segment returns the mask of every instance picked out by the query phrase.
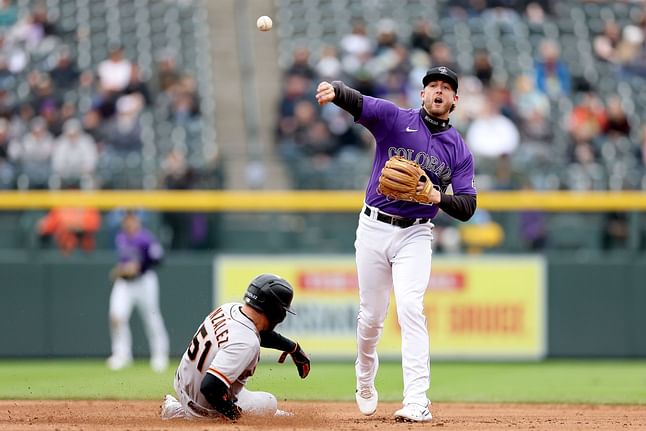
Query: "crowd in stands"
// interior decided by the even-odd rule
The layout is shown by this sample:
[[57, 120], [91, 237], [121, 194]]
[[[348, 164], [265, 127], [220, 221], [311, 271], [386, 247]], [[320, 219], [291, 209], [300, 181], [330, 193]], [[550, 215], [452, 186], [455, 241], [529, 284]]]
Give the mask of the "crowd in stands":
[[[592, 2], [600, 6], [590, 22], [584, 17], [584, 25], [590, 26], [592, 41], [590, 50], [600, 74], [596, 80], [578, 66], [576, 56], [564, 56], [564, 43], [557, 33], [545, 31], [549, 24], [565, 22], [574, 27], [569, 9], [585, 7], [588, 2], [567, 1], [559, 9], [554, 1], [438, 1], [440, 23], [420, 19], [404, 37], [393, 19], [387, 18], [375, 23], [376, 29], [370, 36], [363, 19], [355, 19], [351, 32], [326, 45], [304, 43], [294, 49], [292, 62], [284, 71], [284, 84], [276, 133], [277, 150], [289, 165], [302, 167], [303, 175], [295, 169], [294, 188], [339, 188], [340, 167], [348, 157], [361, 168], [343, 174], [356, 173], [364, 182], [368, 179], [360, 163], [370, 159], [371, 141], [359, 126], [353, 126], [351, 117], [334, 106], [318, 107], [311, 94], [319, 80], [341, 80], [365, 94], [389, 99], [401, 106], [417, 107], [420, 102], [421, 77], [429, 67], [445, 64], [460, 74], [459, 104], [452, 116], [452, 125], [460, 130], [475, 156], [479, 189], [535, 189], [614, 190], [643, 188], [646, 184], [646, 136], [640, 125], [646, 106], [637, 96], [638, 88], [646, 88], [646, 9], [642, 6], [632, 9], [627, 22], [620, 23], [597, 11], [618, 2]], [[459, 52], [443, 39], [445, 28], [465, 22], [473, 30], [493, 25], [500, 34], [527, 39], [532, 49], [530, 61], [515, 71], [504, 70], [508, 60], [503, 57], [515, 52], [491, 52], [486, 41], [465, 40], [474, 46], [471, 64], [456, 61]], [[617, 84], [633, 78], [631, 97], [622, 97], [617, 91]], [[348, 188], [362, 187], [363, 183], [359, 179], [347, 183]], [[567, 49], [583, 49], [578, 45]]]
[[[191, 169], [185, 156], [186, 148], [159, 148], [145, 149], [145, 136], [155, 129], [141, 118], [154, 110], [156, 119], [190, 129], [200, 114], [195, 78], [180, 67], [171, 52], [158, 53], [153, 69], [144, 74], [135, 58], [129, 57], [125, 46], [118, 42], [108, 44], [108, 57], [85, 69], [79, 69], [76, 56], [79, 44], [90, 36], [87, 30], [81, 27], [70, 33], [59, 28], [54, 13], [47, 8], [47, 4], [34, 2], [22, 15], [13, 0], [1, 0], [0, 5], [0, 189], [135, 188], [176, 188], [177, 169], [186, 171]], [[194, 174], [181, 188], [191, 188], [196, 178]], [[172, 169], [168, 171], [167, 157], [175, 158]], [[146, 172], [153, 180], [144, 181]], [[185, 163], [179, 169], [176, 163]], [[149, 140], [154, 147], [156, 140]]]

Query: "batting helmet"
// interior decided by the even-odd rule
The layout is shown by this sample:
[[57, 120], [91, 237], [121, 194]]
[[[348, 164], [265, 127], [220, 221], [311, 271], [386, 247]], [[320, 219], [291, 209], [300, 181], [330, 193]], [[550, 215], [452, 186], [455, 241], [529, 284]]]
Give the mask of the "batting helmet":
[[279, 276], [272, 274], [261, 274], [251, 281], [245, 293], [244, 298], [245, 303], [264, 314], [267, 318], [270, 324], [270, 329], [272, 329], [279, 323], [285, 319], [287, 312], [295, 314], [290, 308], [293, 297], [293, 289], [289, 282]]

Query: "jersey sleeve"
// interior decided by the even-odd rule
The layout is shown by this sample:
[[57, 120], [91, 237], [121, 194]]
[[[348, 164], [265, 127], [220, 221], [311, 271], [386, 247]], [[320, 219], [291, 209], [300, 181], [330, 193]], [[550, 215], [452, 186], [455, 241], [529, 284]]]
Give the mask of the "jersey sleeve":
[[466, 157], [462, 161], [457, 167], [453, 174], [451, 182], [454, 195], [467, 194], [472, 195], [476, 195], [477, 193], [475, 185], [475, 170], [473, 157], [471, 153], [467, 153]]
[[222, 380], [229, 388], [237, 381], [245, 382], [248, 377], [252, 374], [259, 357], [259, 343], [251, 344], [243, 342], [232, 342], [230, 341], [218, 351], [210, 365], [207, 372]]
[[373, 135], [377, 141], [386, 136], [393, 124], [395, 124], [400, 111], [399, 107], [390, 101], [367, 96], [363, 96], [363, 107], [361, 115], [357, 123], [366, 127]]
[[147, 236], [148, 238], [148, 244], [146, 250], [146, 254], [149, 261], [153, 264], [157, 264], [162, 260], [164, 255], [164, 251], [162, 246], [160, 242], [149, 232]]

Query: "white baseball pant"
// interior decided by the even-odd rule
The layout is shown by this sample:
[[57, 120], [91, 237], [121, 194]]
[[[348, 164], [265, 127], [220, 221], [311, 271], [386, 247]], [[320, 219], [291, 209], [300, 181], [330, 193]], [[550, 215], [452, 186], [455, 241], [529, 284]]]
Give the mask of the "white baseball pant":
[[[426, 318], [423, 312], [423, 298], [430, 279], [432, 254], [431, 246], [433, 224], [429, 222], [402, 228], [385, 223], [365, 214], [362, 209], [359, 219], [355, 243], [360, 302], [357, 326], [357, 342], [358, 352], [355, 366], [358, 385], [373, 385], [379, 364], [377, 346], [390, 303], [390, 293], [394, 290], [398, 320], [401, 330], [401, 347], [404, 389], [404, 404], [414, 403], [424, 405], [429, 401], [426, 393], [430, 386], [430, 344]], [[376, 217], [375, 207], [370, 213]]]
[[[238, 391], [236, 404], [242, 410], [243, 414], [258, 415], [274, 415], [277, 411], [277, 399], [273, 394], [261, 391], [250, 391], [236, 382], [237, 388], [231, 388], [234, 392]], [[176, 375], [174, 381], [174, 387], [178, 396], [178, 401], [182, 408], [177, 407], [175, 417], [184, 417], [189, 419], [193, 419], [208, 416], [215, 416], [219, 415], [215, 411], [204, 409], [196, 409], [194, 403], [189, 394], [183, 389], [184, 385], [180, 378]]]
[[119, 279], [115, 281], [110, 297], [110, 309], [109, 313], [112, 345], [112, 355], [119, 358], [132, 359], [132, 339], [129, 322], [134, 306], [139, 308], [150, 347], [151, 358], [167, 358], [169, 353], [169, 338], [162, 317], [159, 304], [159, 288], [158, 277], [154, 271], [150, 270], [133, 280], [127, 280]]

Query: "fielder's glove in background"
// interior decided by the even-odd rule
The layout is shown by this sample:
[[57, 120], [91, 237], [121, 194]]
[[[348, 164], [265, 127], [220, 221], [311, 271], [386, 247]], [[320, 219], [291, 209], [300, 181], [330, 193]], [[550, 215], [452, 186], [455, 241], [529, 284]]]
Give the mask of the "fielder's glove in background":
[[[415, 162], [399, 156], [392, 156], [386, 163], [382, 170], [377, 191], [392, 200], [402, 200], [428, 204], [430, 203], [430, 193], [434, 185], [420, 165]], [[420, 181], [425, 184], [423, 190], [417, 192], [417, 186]]]
[[306, 353], [305, 353], [297, 342], [294, 351], [290, 352], [283, 352], [280, 356], [278, 360], [279, 363], [283, 363], [288, 355], [291, 355], [292, 359], [298, 370], [299, 376], [303, 379], [307, 377], [310, 371], [310, 360]]

